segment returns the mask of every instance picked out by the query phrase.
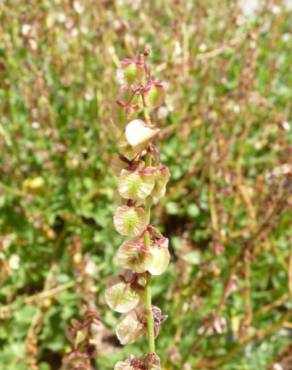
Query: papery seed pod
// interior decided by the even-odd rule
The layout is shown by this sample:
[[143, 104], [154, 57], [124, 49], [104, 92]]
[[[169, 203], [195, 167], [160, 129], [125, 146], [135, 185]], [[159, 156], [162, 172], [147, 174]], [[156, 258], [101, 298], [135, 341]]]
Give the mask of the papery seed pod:
[[124, 242], [120, 247], [117, 254], [118, 264], [119, 262], [120, 266], [126, 269], [130, 269], [137, 273], [142, 273], [147, 271], [148, 266], [152, 264], [152, 255], [149, 249], [144, 244], [143, 236], [142, 238], [136, 239], [129, 241]]
[[105, 299], [110, 308], [120, 313], [124, 313], [128, 312], [137, 306], [139, 302], [140, 298], [139, 294], [132, 288], [130, 283], [127, 283], [123, 281], [118, 281], [111, 285], [106, 289], [105, 294]]
[[129, 160], [131, 161], [135, 159], [139, 154], [140, 156], [147, 146], [148, 145], [142, 144], [134, 147], [130, 145], [126, 139], [120, 139], [118, 143], [120, 153], [124, 156]]
[[139, 153], [145, 148], [142, 148], [144, 147], [132, 149], [134, 148], [125, 140], [123, 139], [120, 139], [118, 143], [119, 150], [122, 155], [126, 157], [130, 161], [136, 158]]
[[163, 104], [165, 97], [165, 84], [152, 81], [151, 83], [145, 90], [144, 96], [148, 107], [153, 108], [157, 107]]
[[120, 361], [115, 365], [114, 370], [135, 370], [134, 367], [132, 367], [130, 362], [127, 360], [125, 361]]
[[147, 246], [144, 241], [144, 235], [134, 240], [124, 242], [119, 248], [117, 256], [118, 262], [123, 268], [132, 270], [137, 273], [142, 273], [147, 271], [153, 275], [160, 275], [166, 270], [170, 260], [170, 256], [168, 248], [168, 239], [162, 236], [162, 234], [156, 229], [151, 227], [150, 242]]
[[146, 365], [147, 369], [152, 370], [161, 370], [160, 358], [156, 355], [156, 354], [153, 353], [145, 355], [144, 362]]
[[63, 360], [62, 370], [89, 370], [91, 365], [90, 364], [90, 360], [87, 355], [88, 354], [76, 351], [73, 351], [65, 356]]
[[160, 361], [159, 357], [155, 354], [147, 354], [147, 355], [141, 358], [134, 357], [132, 354], [127, 360], [123, 361], [119, 361], [115, 366], [114, 370], [161, 370]]
[[133, 147], [135, 147], [143, 145], [147, 146], [150, 141], [158, 134], [160, 130], [156, 128], [155, 129], [148, 126], [147, 126], [145, 122], [139, 119], [138, 119], [131, 121], [126, 127], [125, 134], [127, 142]]
[[154, 189], [152, 193], [155, 203], [156, 202], [162, 197], [165, 195], [166, 190], [166, 186], [170, 178], [170, 173], [169, 169], [165, 166], [161, 166], [156, 172], [156, 179]]
[[126, 360], [124, 361], [119, 361], [115, 366], [114, 370], [147, 370], [147, 369], [144, 365], [143, 361], [138, 358], [137, 358], [132, 355]]
[[152, 306], [152, 310], [154, 321], [154, 330], [155, 336], [158, 336], [162, 323], [166, 320], [168, 316], [167, 315], [163, 315], [160, 308], [155, 306]]
[[154, 187], [155, 181], [155, 170], [153, 167], [149, 167], [142, 170], [138, 170], [132, 171], [126, 169], [122, 170], [118, 181], [118, 189], [119, 193], [123, 198], [127, 199], [131, 199], [135, 201], [142, 201], [146, 199], [151, 193]]
[[150, 253], [152, 256], [151, 262], [147, 264], [147, 270], [153, 275], [159, 275], [165, 272], [168, 266], [170, 259], [170, 254], [168, 248], [168, 240], [169, 239], [165, 238], [163, 240], [158, 243], [151, 243], [150, 247], [149, 248]]
[[159, 230], [151, 225], [149, 225], [147, 229], [150, 235], [150, 243], [149, 250], [152, 256], [151, 263], [148, 264], [147, 269], [152, 275], [159, 275], [165, 272], [168, 266], [170, 259], [170, 255], [168, 247], [169, 242], [168, 239], [163, 236]]
[[121, 344], [126, 345], [124, 344], [129, 344], [135, 342], [135, 340], [142, 336], [146, 333], [145, 316], [145, 312], [143, 307], [139, 306], [129, 312], [124, 314], [123, 314], [116, 326], [116, 334]]
[[144, 209], [140, 207], [135, 207], [121, 206], [117, 208], [114, 217], [114, 224], [116, 229], [121, 235], [128, 236], [137, 236], [141, 234], [145, 229], [148, 223], [147, 216]]

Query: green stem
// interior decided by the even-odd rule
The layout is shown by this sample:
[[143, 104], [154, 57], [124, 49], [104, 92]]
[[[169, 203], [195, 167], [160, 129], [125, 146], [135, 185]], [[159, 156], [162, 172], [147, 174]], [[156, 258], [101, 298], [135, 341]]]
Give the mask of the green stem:
[[[145, 288], [145, 300], [144, 298], [146, 315], [147, 329], [148, 341], [149, 353], [155, 353], [155, 340], [154, 325], [154, 321], [152, 309], [152, 305], [151, 282], [151, 276], [152, 275], [148, 274], [147, 281]], [[148, 197], [145, 206], [145, 210], [147, 215], [148, 223], [150, 223], [150, 219], [151, 211], [152, 201], [151, 197]], [[147, 230], [144, 235], [144, 242], [146, 247], [150, 246], [150, 235]], [[150, 153], [148, 152], [146, 156], [145, 161], [146, 166], [152, 166], [152, 158]]]
[[146, 313], [147, 329], [148, 341], [149, 353], [155, 353], [155, 340], [154, 325], [154, 321], [152, 309], [152, 305], [151, 286], [151, 275], [149, 275], [146, 286], [145, 287], [145, 305]]
[[[150, 195], [146, 200], [145, 205], [145, 211], [147, 215], [148, 223], [150, 223], [150, 219], [152, 203], [152, 199]], [[152, 158], [150, 153], [148, 152], [145, 157], [145, 166], [147, 167], [151, 167], [152, 163]]]
[[141, 96], [142, 96], [143, 108], [144, 117], [146, 121], [146, 122], [150, 124], [151, 122], [150, 116], [145, 100], [143, 93]]

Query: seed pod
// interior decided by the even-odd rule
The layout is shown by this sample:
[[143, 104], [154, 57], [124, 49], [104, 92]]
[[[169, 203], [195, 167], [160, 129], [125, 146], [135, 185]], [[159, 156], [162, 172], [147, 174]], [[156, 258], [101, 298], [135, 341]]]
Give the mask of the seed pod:
[[134, 357], [132, 354], [127, 360], [123, 361], [119, 361], [115, 366], [114, 370], [161, 370], [160, 361], [159, 357], [155, 354], [147, 354], [147, 355], [141, 358]]
[[117, 254], [118, 263], [125, 269], [129, 269], [137, 273], [143, 273], [147, 271], [153, 275], [159, 275], [165, 272], [170, 260], [170, 256], [168, 248], [168, 239], [162, 236], [157, 229], [152, 228], [152, 235], [150, 235], [150, 242], [147, 246], [144, 241], [144, 236], [138, 238], [133, 240], [124, 242], [120, 247]]
[[148, 272], [149, 272], [153, 275], [159, 275], [165, 272], [168, 266], [170, 260], [170, 256], [168, 248], [168, 239], [166, 238], [165, 237], [163, 242], [155, 243], [151, 243], [149, 250], [150, 253], [152, 257], [151, 259], [151, 263], [148, 263], [147, 268]]
[[156, 175], [156, 179], [154, 189], [152, 193], [155, 203], [156, 202], [162, 197], [165, 195], [166, 190], [166, 186], [170, 178], [170, 172], [167, 166], [162, 166], [157, 170]]
[[145, 370], [144, 362], [140, 359], [131, 355], [127, 360], [123, 361], [119, 361], [115, 366], [114, 370]]
[[143, 208], [139, 207], [120, 206], [117, 209], [114, 216], [114, 225], [116, 229], [121, 235], [128, 236], [137, 236], [141, 234], [145, 229], [148, 223], [147, 216]]
[[135, 201], [144, 201], [151, 193], [154, 187], [155, 179], [155, 168], [149, 167], [142, 170], [138, 170], [132, 171], [126, 169], [122, 170], [118, 181], [118, 189], [119, 193], [123, 198], [127, 199], [131, 199]]
[[145, 355], [144, 362], [145, 363], [147, 367], [146, 368], [150, 370], [161, 370], [160, 359], [156, 354], [153, 353]]
[[134, 148], [138, 146], [143, 145], [147, 146], [150, 141], [157, 135], [160, 130], [156, 128], [154, 129], [148, 126], [147, 126], [145, 122], [139, 119], [137, 119], [132, 121], [126, 126], [125, 135], [128, 143]]
[[131, 284], [120, 280], [112, 284], [106, 289], [105, 294], [105, 300], [109, 307], [116, 311], [120, 313], [124, 313], [128, 312], [137, 306], [139, 302], [140, 298], [139, 294], [133, 289], [131, 288]]
[[124, 361], [120, 361], [115, 365], [114, 370], [135, 370], [135, 369], [128, 360]]
[[129, 344], [133, 343], [137, 339], [142, 336], [146, 333], [145, 318], [145, 311], [142, 306], [138, 306], [138, 307], [127, 313], [123, 314], [116, 327], [116, 334], [121, 344], [126, 345], [124, 344]]
[[135, 159], [138, 155], [142, 153], [146, 146], [142, 145], [134, 147], [129, 144], [126, 139], [120, 139], [118, 143], [120, 153], [124, 156], [130, 161]]
[[119, 249], [117, 255], [118, 262], [120, 266], [126, 269], [129, 269], [137, 273], [142, 273], [148, 271], [148, 266], [152, 264], [152, 256], [149, 249], [144, 244], [143, 238], [138, 238], [140, 239], [135, 239], [131, 241], [127, 241], [122, 244]]

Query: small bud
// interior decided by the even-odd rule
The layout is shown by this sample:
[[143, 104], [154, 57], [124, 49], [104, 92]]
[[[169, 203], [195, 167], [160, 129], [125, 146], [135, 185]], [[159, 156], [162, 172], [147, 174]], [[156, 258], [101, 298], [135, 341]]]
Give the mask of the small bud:
[[75, 344], [74, 342], [75, 347], [78, 347], [85, 339], [86, 341], [87, 335], [87, 330], [80, 330], [78, 331], [77, 331], [75, 339]]
[[150, 86], [146, 88], [145, 95], [147, 106], [152, 107], [157, 107], [163, 104], [165, 97], [165, 85], [162, 83], [152, 82]]
[[125, 59], [122, 63], [122, 67], [124, 80], [127, 85], [137, 84], [141, 82], [143, 79], [145, 73], [144, 66], [144, 65], [133, 60], [129, 59]]
[[121, 235], [128, 236], [138, 236], [144, 231], [147, 226], [148, 222], [147, 216], [143, 208], [139, 207], [120, 206], [118, 207], [114, 216], [114, 224], [116, 229]]

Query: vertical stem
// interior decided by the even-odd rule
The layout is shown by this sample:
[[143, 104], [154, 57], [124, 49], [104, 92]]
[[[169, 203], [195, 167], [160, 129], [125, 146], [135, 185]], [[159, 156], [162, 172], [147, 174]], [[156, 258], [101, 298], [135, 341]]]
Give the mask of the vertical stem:
[[290, 296], [292, 297], [292, 244], [291, 242], [290, 253], [289, 259], [288, 276], [288, 284]]
[[152, 309], [152, 305], [151, 286], [151, 275], [149, 275], [147, 281], [147, 283], [145, 287], [145, 307], [146, 313], [147, 329], [148, 341], [149, 353], [155, 353], [155, 340], [154, 325], [154, 321]]
[[145, 119], [148, 124], [151, 123], [150, 115], [145, 101], [144, 95], [142, 94], [143, 109], [144, 117]]
[[[147, 329], [148, 341], [149, 353], [155, 353], [155, 340], [154, 325], [154, 321], [152, 309], [152, 305], [151, 282], [151, 276], [152, 275], [148, 274], [147, 281], [145, 288], [145, 300], [144, 298], [146, 315]], [[148, 223], [150, 223], [150, 218], [152, 202], [151, 196], [146, 199], [145, 210], [147, 215]], [[150, 153], [148, 152], [145, 159], [145, 166], [151, 166], [152, 162], [152, 158]], [[146, 231], [144, 237], [144, 242], [146, 247], [150, 245], [150, 236], [148, 231]]]

